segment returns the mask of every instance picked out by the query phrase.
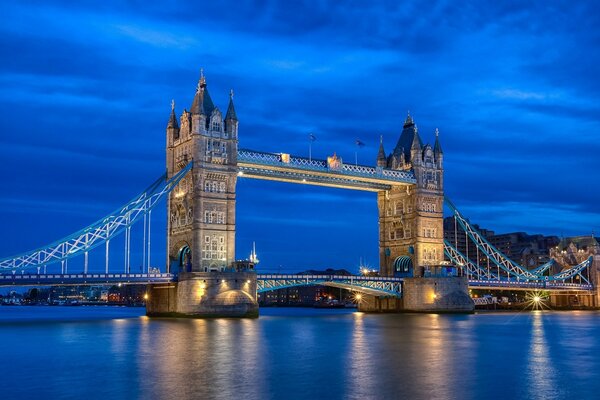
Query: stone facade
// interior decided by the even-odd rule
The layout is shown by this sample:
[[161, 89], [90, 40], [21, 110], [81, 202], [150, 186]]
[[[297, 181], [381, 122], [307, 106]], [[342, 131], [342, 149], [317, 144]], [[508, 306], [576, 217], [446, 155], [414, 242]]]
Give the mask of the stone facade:
[[466, 277], [416, 277], [414, 278], [405, 278], [403, 285], [403, 291], [402, 298], [363, 296], [359, 305], [359, 310], [365, 312], [423, 312], [446, 313], [471, 313], [474, 309], [474, 304], [468, 293], [468, 282]]
[[256, 295], [256, 275], [253, 271], [252, 263], [235, 262], [235, 211], [238, 141], [238, 122], [233, 103], [233, 92], [230, 93], [229, 105], [225, 117], [213, 103], [208, 91], [205, 77], [201, 74], [190, 111], [184, 109], [178, 122], [173, 101], [167, 129], [167, 176], [171, 177], [191, 162], [194, 167], [170, 194], [168, 200], [168, 215], [167, 240], [169, 272], [178, 275], [177, 283], [169, 285], [156, 285], [151, 287], [147, 307], [148, 316], [227, 317], [258, 317], [258, 305]]
[[170, 194], [168, 202], [168, 263], [171, 272], [197, 272], [222, 271], [231, 266], [235, 256], [235, 200], [237, 172], [238, 123], [233, 104], [232, 93], [227, 113], [224, 119], [219, 109], [215, 107], [208, 92], [205, 77], [201, 76], [190, 111], [183, 110], [178, 123], [173, 105], [167, 129], [167, 169], [169, 178], [187, 165], [190, 161], [194, 162], [192, 170]]
[[378, 193], [379, 222], [380, 268], [381, 276], [392, 276], [397, 272], [398, 260], [402, 257], [410, 257], [413, 267], [411, 271], [405, 271], [410, 276], [422, 276], [423, 267], [441, 264], [444, 259], [443, 243], [443, 155], [437, 131], [434, 148], [429, 145], [423, 145], [416, 126], [410, 114], [404, 124], [401, 136], [393, 152], [386, 157], [381, 143], [377, 162], [378, 166], [394, 169], [413, 170], [417, 181], [416, 186], [400, 186]]
[[[202, 317], [225, 316], [257, 316], [256, 276], [251, 267], [235, 262], [235, 211], [238, 140], [238, 122], [233, 103], [233, 92], [225, 117], [213, 103], [208, 91], [205, 77], [201, 75], [190, 111], [184, 109], [178, 121], [173, 103], [167, 129], [167, 169], [169, 178], [193, 161], [192, 170], [168, 196], [168, 259], [169, 271], [179, 276], [176, 284], [152, 286], [147, 311], [150, 316], [181, 316]], [[443, 263], [443, 154], [437, 133], [434, 147], [423, 145], [416, 126], [409, 114], [404, 124], [401, 136], [393, 152], [387, 157], [381, 144], [377, 161], [378, 167], [414, 171], [417, 185], [399, 185], [378, 194], [380, 237], [381, 276], [392, 276], [398, 273], [399, 264], [407, 270], [403, 271], [405, 277], [421, 277], [425, 268]], [[445, 304], [454, 310], [461, 308], [452, 302], [456, 297], [467, 296], [466, 285], [461, 286], [462, 278], [447, 278], [443, 281], [432, 283], [453, 298], [432, 308], [428, 303], [418, 304], [422, 290], [432, 278], [421, 278], [423, 283], [410, 283], [404, 290], [405, 300], [374, 298], [372, 308], [386, 311], [413, 310], [442, 310]], [[472, 308], [472, 302], [465, 302], [462, 309]], [[451, 294], [460, 292], [459, 285], [463, 290], [463, 296]]]
[[249, 272], [238, 272], [234, 273], [224, 272], [185, 272], [180, 274], [178, 282], [174, 284], [164, 285], [155, 285], [150, 288], [147, 305], [147, 315], [157, 317], [165, 316], [186, 317], [258, 317], [258, 304], [256, 300], [256, 274]]

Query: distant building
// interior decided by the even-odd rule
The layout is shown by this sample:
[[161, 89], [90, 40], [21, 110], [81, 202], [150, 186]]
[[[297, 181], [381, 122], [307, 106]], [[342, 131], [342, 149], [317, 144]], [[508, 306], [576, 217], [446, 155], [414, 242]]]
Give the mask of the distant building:
[[550, 249], [550, 255], [561, 264], [561, 268], [567, 268], [581, 263], [591, 256], [595, 258], [594, 259], [597, 270], [600, 265], [600, 238], [589, 235], [585, 236], [579, 236], [563, 238], [557, 245]]

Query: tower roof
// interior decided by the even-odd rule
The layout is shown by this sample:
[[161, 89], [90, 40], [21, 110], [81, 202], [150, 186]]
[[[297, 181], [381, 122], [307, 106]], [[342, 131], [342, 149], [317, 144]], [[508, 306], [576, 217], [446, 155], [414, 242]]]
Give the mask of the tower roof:
[[235, 110], [233, 100], [233, 96], [234, 94], [233, 89], [230, 92], [230, 99], [228, 107], [225, 118], [227, 120], [237, 120], [237, 116]]
[[201, 75], [199, 81], [197, 85], [196, 93], [192, 104], [191, 111], [192, 114], [210, 116], [215, 107], [209, 94], [206, 83], [206, 79], [201, 68]]
[[434, 152], [437, 154], [443, 154], [443, 151], [440, 144], [439, 139], [439, 132], [438, 128], [436, 128], [435, 133], [436, 140], [435, 141], [434, 148]]
[[174, 100], [172, 100], [171, 105], [171, 111], [167, 128], [178, 128], [178, 124], [177, 119], [175, 113], [175, 104]]
[[399, 155], [403, 152], [406, 162], [411, 162], [411, 148], [414, 146], [418, 146], [418, 150], [422, 148], [423, 144], [419, 135], [417, 127], [409, 113], [404, 124], [402, 132], [396, 146], [393, 151], [393, 155], [400, 159]]
[[380, 140], [380, 142], [379, 149], [377, 157], [377, 165], [383, 167], [384, 167], [387, 162], [387, 160], [383, 144], [383, 138], [381, 135]]
[[411, 125], [414, 125], [414, 122], [410, 114], [410, 111], [407, 112], [407, 117], [404, 123], [404, 128]]

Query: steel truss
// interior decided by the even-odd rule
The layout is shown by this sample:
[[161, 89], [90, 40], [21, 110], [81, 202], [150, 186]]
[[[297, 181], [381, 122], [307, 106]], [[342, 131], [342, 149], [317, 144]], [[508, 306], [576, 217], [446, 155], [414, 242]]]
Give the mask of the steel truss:
[[[557, 274], [546, 276], [542, 274], [554, 264], [554, 259], [542, 265], [533, 270], [529, 270], [510, 259], [492, 245], [469, 223], [468, 219], [464, 218], [451, 201], [445, 197], [445, 202], [453, 212], [455, 218], [467, 235], [492, 263], [506, 273], [506, 277], [501, 277], [497, 273], [494, 281], [500, 281], [505, 284], [513, 279], [519, 282], [553, 282], [553, 284], [567, 284], [566, 280], [577, 276], [580, 280], [579, 284], [584, 286], [591, 285], [590, 279], [581, 273], [587, 269], [593, 264], [593, 257], [590, 257], [581, 263], [566, 269]], [[475, 277], [485, 280], [491, 280], [487, 276], [487, 272], [480, 267], [474, 267], [475, 264], [464, 256], [447, 241], [445, 241], [445, 252], [452, 261], [460, 265], [461, 263], [466, 266], [469, 272], [473, 271]], [[482, 270], [486, 273], [481, 274]]]
[[170, 283], [176, 280], [174, 274], [162, 273], [131, 273], [127, 274], [111, 273], [65, 274], [20, 274], [0, 274], [0, 286], [29, 286], [52, 285], [76, 285], [80, 286], [89, 285], [118, 284], [145, 284]]
[[402, 297], [402, 278], [386, 277], [346, 276], [340, 275], [308, 275], [278, 274], [259, 274], [257, 277], [257, 292], [261, 293], [291, 287], [317, 285], [338, 287], [373, 295], [382, 296]]
[[35, 250], [0, 260], [0, 271], [5, 270], [17, 271], [44, 266], [69, 259], [82, 254], [87, 256], [87, 252], [96, 247], [105, 243], [140, 220], [152, 210], [154, 206], [176, 187], [179, 182], [192, 168], [191, 162], [168, 180], [166, 174], [162, 176], [143, 192], [123, 206], [107, 216], [73, 234], [51, 244]]
[[352, 188], [362, 190], [380, 191], [390, 189], [392, 185], [405, 184], [415, 184], [416, 180], [413, 171], [403, 171], [391, 169], [341, 163], [335, 167], [330, 167], [327, 161], [294, 156], [240, 149], [237, 156], [239, 170], [242, 174], [246, 174], [250, 177], [297, 182], [320, 185]]

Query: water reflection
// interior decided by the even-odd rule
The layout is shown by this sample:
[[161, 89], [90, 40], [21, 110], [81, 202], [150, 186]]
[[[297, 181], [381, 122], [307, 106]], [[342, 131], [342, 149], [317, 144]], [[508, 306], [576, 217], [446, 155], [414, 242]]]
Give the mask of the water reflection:
[[[3, 322], [0, 307], [0, 352], [5, 368], [0, 376], [1, 398], [34, 398], [44, 394], [49, 398], [83, 398], [87, 400], [116, 398], [168, 399], [172, 398], [241, 399], [321, 399], [381, 399], [412, 398], [416, 399], [569, 398], [595, 398], [600, 391], [600, 340], [600, 314], [539, 313], [489, 314], [464, 316], [415, 314], [395, 315], [376, 315], [334, 310], [263, 310], [261, 318], [253, 320], [218, 319], [212, 320], [181, 320], [137, 318], [92, 320], [87, 317], [78, 322], [49, 322], [17, 321]], [[76, 311], [27, 309], [28, 313], [72, 313]], [[115, 318], [125, 310], [115, 310]]]
[[553, 361], [550, 356], [550, 349], [545, 336], [544, 315], [544, 311], [533, 311], [532, 316], [531, 334], [527, 370], [527, 381], [532, 383], [526, 387], [529, 389], [529, 397], [534, 398], [553, 399], [562, 397], [560, 389], [556, 384], [556, 372], [553, 366]]

